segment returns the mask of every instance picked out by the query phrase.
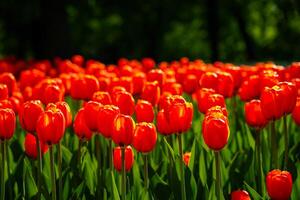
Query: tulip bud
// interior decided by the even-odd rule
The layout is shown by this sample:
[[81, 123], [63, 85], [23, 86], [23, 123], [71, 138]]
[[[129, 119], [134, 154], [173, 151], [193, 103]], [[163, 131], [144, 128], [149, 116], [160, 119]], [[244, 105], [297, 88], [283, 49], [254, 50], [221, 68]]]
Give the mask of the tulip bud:
[[98, 91], [94, 93], [92, 99], [92, 101], [95, 101], [101, 103], [103, 105], [113, 104], [112, 103], [112, 101], [109, 93], [107, 92], [102, 91]]
[[16, 119], [15, 114], [13, 110], [9, 108], [0, 108], [0, 139], [3, 140], [9, 140], [13, 136], [15, 129], [16, 123]]
[[107, 138], [111, 138], [112, 132], [113, 134], [114, 122], [115, 118], [120, 114], [120, 110], [117, 106], [111, 105], [104, 105], [104, 106], [100, 108], [98, 115], [98, 120], [97, 118], [98, 124], [98, 130], [103, 136]]
[[[38, 152], [36, 142], [36, 137], [30, 133], [27, 133], [25, 139], [24, 144], [25, 148], [25, 152], [27, 156], [33, 159], [36, 159], [38, 154]], [[48, 145], [41, 142], [40, 143], [40, 148], [43, 156], [48, 150]]]
[[267, 125], [268, 121], [267, 120], [263, 114], [261, 108], [261, 101], [259, 100], [253, 100], [251, 101], [246, 103], [245, 106], [245, 115], [246, 121], [248, 125], [257, 128], [262, 128]]
[[183, 161], [186, 166], [188, 166], [190, 161], [191, 153], [192, 152], [187, 152], [185, 153], [184, 153], [183, 157]]
[[235, 190], [237, 191], [233, 191], [231, 194], [231, 200], [251, 200], [251, 199], [247, 191], [243, 190]]
[[8, 99], [8, 89], [6, 85], [4, 84], [0, 84], [0, 100], [3, 100]]
[[126, 145], [130, 145], [132, 142], [135, 126], [135, 124], [132, 118], [129, 116], [121, 114], [120, 114], [115, 118], [114, 123], [114, 125], [112, 134], [112, 138], [113, 140], [116, 144], [121, 146]]
[[97, 132], [98, 130], [98, 122], [97, 117], [100, 110], [102, 106], [103, 105], [99, 103], [94, 101], [90, 101], [86, 103], [84, 107], [84, 115], [87, 127], [93, 132]]
[[28, 101], [24, 103], [23, 104], [20, 108], [19, 115], [19, 120], [22, 127], [25, 131], [33, 133], [36, 131], [36, 124], [39, 117], [42, 112], [43, 114], [43, 109], [41, 101], [37, 100], [31, 100], [33, 101]]
[[282, 82], [278, 83], [278, 85], [282, 90], [282, 93], [284, 100], [282, 103], [281, 101], [282, 105], [284, 114], [290, 114], [293, 110], [296, 104], [297, 98], [297, 89], [294, 83], [288, 82]]
[[135, 110], [137, 122], [153, 122], [154, 118], [154, 112], [152, 104], [150, 102], [143, 100], [138, 100], [137, 104], [136, 105]]
[[248, 101], [256, 98], [260, 96], [260, 81], [259, 76], [255, 75], [253, 75], [249, 77], [244, 81], [243, 81], [239, 89], [238, 94], [241, 100], [244, 101]]
[[[131, 147], [129, 146], [125, 147], [122, 148], [125, 148], [125, 169], [128, 173], [130, 171], [133, 165], [134, 161], [134, 154]], [[122, 168], [122, 158], [121, 147], [115, 147], [113, 151], [113, 162], [115, 169], [119, 172], [121, 172]]]
[[8, 90], [8, 95], [11, 96], [12, 96], [13, 92], [16, 91], [17, 87], [16, 79], [15, 78], [13, 74], [11, 73], [9, 73], [5, 72], [0, 75], [0, 82], [1, 84], [5, 84], [7, 86]]
[[112, 101], [114, 105], [119, 107], [122, 114], [128, 115], [132, 115], [134, 113], [135, 105], [134, 99], [132, 95], [128, 92], [124, 91], [117, 91], [119, 92], [114, 92]]
[[154, 124], [145, 122], [142, 122], [137, 124], [134, 132], [133, 141], [133, 147], [138, 151], [143, 153], [147, 153], [153, 150], [155, 147], [157, 139], [157, 136], [156, 129]]
[[153, 81], [155, 82], [146, 82], [142, 93], [141, 95], [141, 99], [149, 101], [153, 106], [156, 106], [158, 104], [160, 96], [160, 89], [159, 85], [157, 81]]
[[56, 104], [51, 103], [47, 105], [46, 110], [53, 109], [58, 109], [63, 113], [65, 120], [66, 123], [65, 126], [68, 127], [72, 124], [72, 115], [71, 110], [69, 106], [66, 102], [62, 101], [58, 102], [54, 103]]
[[269, 172], [266, 177], [266, 185], [268, 193], [270, 198], [276, 200], [288, 200], [290, 197], [292, 190], [292, 184], [293, 186], [292, 178], [291, 174], [287, 171], [283, 171], [276, 169]]
[[92, 132], [89, 128], [86, 123], [86, 121], [84, 113], [85, 112], [84, 108], [83, 108], [79, 110], [75, 117], [73, 127], [75, 133], [78, 137], [79, 139], [86, 140], [90, 140], [92, 136], [93, 133]]

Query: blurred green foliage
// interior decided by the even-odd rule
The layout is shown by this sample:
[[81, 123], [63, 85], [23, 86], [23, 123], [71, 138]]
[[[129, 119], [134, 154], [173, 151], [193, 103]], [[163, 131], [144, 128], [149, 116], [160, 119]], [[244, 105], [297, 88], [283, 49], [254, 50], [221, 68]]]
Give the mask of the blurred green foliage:
[[64, 57], [79, 53], [87, 57], [94, 57], [110, 63], [121, 57], [138, 58], [149, 56], [159, 60], [166, 60], [177, 59], [183, 56], [187, 56], [191, 58], [202, 58], [207, 61], [221, 60], [238, 62], [264, 60], [286, 61], [297, 60], [300, 50], [300, 45], [296, 42], [300, 40], [300, 17], [299, 13], [300, 3], [295, 0], [214, 0], [195, 1], [167, 0], [140, 1], [136, 0], [128, 1], [106, 0], [99, 1], [95, 0], [81, 0], [77, 1], [65, 0], [40, 1], [36, 0], [19, 1], [15, 0], [1, 0], [0, 5], [0, 55], [15, 55], [21, 57], [51, 58], [56, 55]]

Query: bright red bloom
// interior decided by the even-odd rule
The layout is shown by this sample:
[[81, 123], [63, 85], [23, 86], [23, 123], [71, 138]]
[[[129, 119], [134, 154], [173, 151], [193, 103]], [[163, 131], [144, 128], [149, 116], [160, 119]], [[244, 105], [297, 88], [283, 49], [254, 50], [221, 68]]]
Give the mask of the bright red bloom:
[[215, 94], [215, 90], [208, 88], [203, 88], [199, 89], [196, 93], [196, 96], [197, 100], [198, 110], [202, 113], [206, 113], [207, 110], [209, 106], [206, 104], [208, 103], [207, 100], [209, 95], [214, 94]]
[[[36, 138], [33, 134], [29, 133], [27, 133], [25, 138], [24, 145], [25, 148], [25, 152], [27, 156], [33, 159], [36, 159], [38, 154], [37, 146], [36, 142]], [[48, 150], [48, 145], [41, 142], [40, 143], [40, 148], [43, 156]]]
[[46, 105], [49, 103], [55, 103], [63, 100], [64, 94], [61, 89], [57, 85], [51, 84], [50, 84], [46, 86], [44, 92], [43, 91], [43, 96], [41, 98], [42, 102]]
[[183, 91], [189, 94], [192, 94], [193, 93], [198, 89], [199, 85], [199, 81], [197, 77], [193, 74], [187, 74], [184, 79], [183, 82]]
[[147, 153], [153, 150], [155, 147], [157, 139], [157, 134], [155, 125], [152, 123], [142, 122], [137, 124], [134, 132], [133, 141], [133, 147], [138, 151], [143, 153]]
[[128, 115], [132, 115], [134, 113], [135, 105], [134, 99], [132, 95], [128, 92], [124, 91], [117, 91], [119, 92], [114, 92], [112, 96], [113, 96], [112, 100], [113, 104], [119, 107], [122, 114]]
[[93, 133], [89, 128], [86, 123], [86, 120], [84, 114], [85, 111], [83, 107], [82, 109], [80, 109], [76, 115], [74, 120], [73, 127], [75, 133], [78, 137], [79, 139], [86, 140], [90, 140], [93, 134]]
[[163, 109], [158, 112], [156, 122], [157, 120], [157, 129], [160, 134], [165, 135], [169, 135], [173, 134], [173, 133], [169, 124], [167, 121], [166, 116], [165, 118], [165, 113], [164, 109]]
[[143, 100], [138, 100], [137, 104], [136, 105], [135, 110], [137, 122], [153, 122], [154, 118], [154, 112], [152, 104], [150, 102]]
[[129, 116], [121, 114], [120, 114], [115, 118], [112, 134], [112, 138], [114, 142], [118, 145], [122, 146], [123, 145], [130, 145], [132, 142], [135, 126], [135, 124], [132, 118]]
[[1, 84], [5, 84], [7, 86], [8, 90], [8, 95], [11, 96], [12, 96], [13, 92], [16, 91], [17, 87], [16, 79], [15, 78], [13, 74], [11, 73], [9, 73], [5, 72], [7, 73], [2, 73], [0, 76], [0, 82]]
[[202, 133], [204, 140], [204, 141], [209, 148], [213, 150], [218, 151], [222, 149], [227, 144], [230, 133], [228, 120], [226, 116], [221, 112], [211, 112], [207, 114], [206, 114], [202, 124]]
[[198, 106], [199, 108], [199, 105], [201, 105], [201, 110], [205, 112], [202, 113], [206, 113], [207, 112], [209, 108], [216, 106], [219, 106], [225, 108], [226, 106], [225, 100], [223, 96], [219, 94], [208, 94], [210, 95], [206, 95], [203, 97], [205, 98], [200, 101], [201, 102]]
[[284, 101], [280, 103], [282, 103], [282, 105], [284, 114], [290, 114], [293, 110], [296, 104], [297, 98], [297, 89], [294, 83], [288, 82], [279, 82], [278, 85], [282, 90], [282, 93]]
[[3, 100], [8, 99], [8, 87], [4, 84], [0, 84], [0, 100]]
[[271, 199], [278, 200], [288, 200], [290, 197], [292, 190], [292, 184], [293, 186], [292, 178], [291, 174], [287, 171], [282, 171], [278, 169], [276, 169], [269, 172], [266, 177], [266, 184], [268, 193]]
[[99, 90], [99, 83], [98, 81], [94, 76], [90, 75], [83, 75], [81, 74], [76, 77], [72, 79], [71, 78], [71, 82], [70, 95], [75, 99], [79, 99], [90, 100], [93, 96], [94, 93]]
[[278, 119], [283, 116], [283, 102], [287, 100], [283, 98], [283, 90], [278, 86], [274, 86], [271, 88], [267, 87], [263, 90], [260, 98], [261, 102], [261, 109], [264, 115], [267, 120], [273, 120]]
[[233, 96], [234, 86], [233, 78], [230, 73], [224, 72], [218, 72], [218, 79], [217, 93], [218, 93], [224, 96], [225, 98]]
[[236, 66], [227, 66], [224, 70], [231, 74], [233, 78], [234, 86], [234, 92], [236, 92], [239, 88], [242, 83], [243, 79], [242, 78], [242, 72], [240, 67]]
[[84, 107], [84, 114], [86, 123], [89, 128], [92, 132], [97, 132], [98, 130], [98, 122], [97, 117], [100, 110], [102, 106], [102, 104], [95, 101], [90, 101], [86, 103]]
[[[125, 169], [128, 173], [130, 171], [134, 163], [134, 154], [131, 147], [129, 146], [128, 145], [125, 149]], [[113, 151], [113, 160], [114, 166], [117, 171], [121, 172], [122, 168], [122, 156], [121, 147], [115, 147]]]
[[65, 119], [63, 113], [58, 109], [49, 109], [44, 112], [39, 116], [36, 127], [37, 134], [40, 141], [49, 145], [56, 144], [60, 141], [64, 134], [65, 130]]
[[92, 99], [92, 101], [95, 101], [101, 103], [103, 105], [113, 104], [112, 103], [112, 101], [109, 93], [107, 92], [102, 91], [98, 91], [94, 93]]
[[15, 114], [13, 110], [9, 108], [0, 108], [0, 139], [3, 140], [8, 140], [13, 136], [15, 129], [16, 123], [16, 119]]
[[297, 99], [296, 106], [295, 106], [293, 111], [292, 113], [292, 117], [296, 124], [299, 125], [300, 125], [300, 97], [297, 97]]
[[186, 166], [188, 166], [190, 161], [191, 153], [192, 152], [187, 152], [183, 154], [183, 161]]
[[233, 191], [231, 194], [231, 200], [251, 200], [251, 199], [247, 191], [243, 190], [235, 190], [237, 191]]
[[68, 127], [72, 124], [72, 115], [71, 110], [69, 106], [66, 102], [62, 101], [58, 102], [54, 103], [56, 104], [51, 103], [47, 105], [46, 110], [53, 109], [58, 109], [63, 113], [65, 120], [66, 123], [65, 126]]
[[245, 115], [246, 121], [248, 125], [257, 128], [262, 128], [267, 125], [268, 121], [263, 114], [261, 108], [261, 101], [259, 100], [253, 100], [251, 101], [246, 103], [245, 106]]
[[146, 76], [144, 72], [136, 72], [132, 75], [133, 89], [133, 94], [138, 94], [142, 93], [146, 80]]
[[219, 112], [223, 113], [223, 116], [224, 114], [227, 118], [228, 117], [228, 113], [225, 107], [218, 106], [214, 106], [210, 108], [209, 108], [206, 113], [206, 115], [208, 115], [212, 112]]
[[260, 75], [260, 85], [261, 91], [266, 87], [272, 87], [276, 85], [277, 83], [278, 85], [279, 80], [279, 76], [277, 72], [273, 70], [269, 69], [267, 70], [263, 70]]
[[154, 106], [156, 106], [158, 104], [160, 96], [160, 89], [159, 85], [157, 81], [153, 81], [155, 82], [146, 82], [142, 93], [140, 98], [148, 101]]
[[241, 100], [244, 101], [248, 101], [259, 97], [260, 95], [260, 81], [259, 76], [255, 75], [253, 75], [249, 77], [244, 81], [243, 81], [239, 89], [238, 94]]
[[199, 84], [200, 82], [200, 87], [203, 88], [210, 88], [215, 90], [216, 92], [218, 88], [218, 74], [214, 72], [207, 72], [203, 74], [200, 79]]
[[164, 72], [160, 69], [154, 69], [150, 70], [147, 74], [147, 82], [153, 82], [157, 81], [160, 88], [162, 88], [163, 83], [164, 85], [165, 80], [165, 76]]
[[156, 64], [154, 60], [151, 58], [143, 58], [141, 61], [142, 64], [145, 71], [148, 71], [154, 68]]
[[20, 88], [22, 92], [27, 86], [33, 87], [38, 83], [45, 78], [45, 73], [41, 71], [36, 69], [31, 69], [33, 70], [26, 70], [21, 72], [19, 82]]
[[19, 120], [22, 127], [25, 131], [33, 133], [36, 131], [36, 124], [39, 117], [42, 112], [43, 114], [43, 109], [41, 101], [37, 100], [31, 100], [33, 101], [28, 101], [23, 104], [20, 108], [19, 113]]
[[181, 85], [181, 84], [174, 82], [168, 82], [163, 85], [162, 93], [169, 93], [173, 95], [182, 95], [183, 91], [183, 89]]
[[104, 106], [100, 108], [98, 115], [98, 130], [103, 136], [107, 138], [111, 138], [112, 133], [114, 128], [114, 121], [116, 117], [120, 114], [120, 110], [117, 106], [111, 105], [104, 105]]
[[71, 61], [75, 64], [79, 66], [83, 66], [84, 62], [84, 57], [81, 55], [74, 55], [71, 57]]

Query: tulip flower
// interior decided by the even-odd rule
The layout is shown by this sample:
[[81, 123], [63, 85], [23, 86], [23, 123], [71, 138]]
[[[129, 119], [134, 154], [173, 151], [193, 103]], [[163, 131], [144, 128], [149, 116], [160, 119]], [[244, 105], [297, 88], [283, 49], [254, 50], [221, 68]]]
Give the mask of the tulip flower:
[[225, 98], [230, 97], [233, 95], [234, 89], [234, 85], [233, 78], [230, 73], [224, 72], [218, 72], [218, 76], [217, 91], [216, 89], [217, 93], [218, 93], [224, 96]]
[[152, 104], [150, 102], [143, 100], [138, 100], [137, 104], [136, 105], [135, 110], [137, 122], [153, 122], [154, 118], [154, 112]]
[[134, 112], [135, 103], [134, 100], [133, 96], [128, 92], [124, 91], [116, 91], [118, 92], [114, 92], [112, 96], [113, 96], [112, 101], [114, 105], [119, 107], [122, 114], [128, 115], [132, 115]]
[[294, 109], [292, 113], [292, 117], [295, 123], [299, 126], [300, 124], [300, 97], [297, 97], [296, 107], [295, 105]]
[[129, 116], [121, 114], [120, 114], [115, 118], [112, 134], [112, 139], [117, 145], [121, 146], [125, 145], [129, 145], [132, 143], [135, 126], [135, 124], [132, 118]]
[[43, 109], [41, 101], [37, 100], [32, 100], [34, 101], [28, 101], [23, 104], [20, 109], [19, 114], [19, 120], [22, 127], [25, 131], [33, 133], [36, 131], [36, 125], [38, 118], [43, 111]]
[[6, 85], [4, 84], [0, 84], [0, 100], [3, 100], [8, 99], [8, 89]]
[[148, 71], [154, 68], [156, 64], [154, 60], [151, 58], [143, 58], [141, 61], [143, 68], [145, 71]]
[[173, 131], [172, 131], [170, 126], [165, 116], [165, 112], [163, 108], [162, 110], [159, 111], [157, 115], [156, 122], [157, 120], [157, 129], [160, 134], [165, 135], [169, 135], [173, 134]]
[[145, 73], [141, 72], [136, 72], [132, 75], [133, 89], [133, 94], [141, 94], [143, 90], [146, 80], [146, 76]]
[[255, 75], [251, 75], [253, 76], [249, 76], [246, 80], [245, 79], [242, 83], [238, 91], [238, 94], [241, 100], [244, 101], [248, 101], [259, 97], [260, 95], [260, 81], [259, 76]]
[[267, 125], [268, 122], [264, 115], [263, 115], [261, 107], [261, 101], [259, 100], [253, 100], [251, 101], [246, 103], [245, 106], [245, 116], [247, 124], [252, 127], [257, 128], [262, 128]]
[[231, 196], [231, 200], [251, 200], [251, 199], [247, 191], [243, 190], [235, 190], [237, 191], [233, 191], [230, 196]]
[[72, 123], [72, 115], [71, 110], [69, 106], [66, 102], [62, 101], [58, 102], [54, 103], [56, 104], [51, 103], [46, 106], [46, 110], [53, 109], [58, 109], [63, 113], [65, 120], [66, 124], [65, 125], [66, 128], [70, 126]]
[[165, 76], [164, 72], [160, 69], [154, 69], [150, 70], [147, 74], [147, 82], [153, 82], [157, 81], [160, 88], [162, 88], [163, 83], [164, 85], [165, 80]]
[[210, 88], [216, 91], [217, 91], [218, 87], [218, 74], [214, 72], [207, 72], [203, 74], [200, 79], [199, 82], [201, 88]]
[[271, 199], [278, 200], [288, 200], [290, 197], [292, 190], [292, 184], [293, 186], [292, 178], [291, 174], [287, 171], [283, 171], [276, 169], [269, 172], [266, 177], [266, 185], [268, 194]]
[[98, 122], [97, 117], [101, 107], [102, 107], [102, 104], [95, 101], [90, 101], [86, 103], [84, 107], [84, 114], [86, 123], [89, 128], [92, 132], [97, 132], [98, 130]]
[[219, 94], [212, 94], [211, 95], [212, 91], [206, 90], [204, 90], [202, 94], [202, 98], [198, 99], [198, 107], [199, 111], [203, 112], [205, 114], [209, 108], [216, 106], [219, 106], [224, 108], [226, 107], [225, 100], [223, 96]]
[[0, 140], [2, 141], [11, 139], [14, 133], [16, 124], [16, 119], [15, 114], [13, 110], [9, 108], [0, 108]]
[[199, 85], [199, 81], [197, 77], [195, 77], [197, 76], [193, 74], [189, 74], [186, 76], [185, 77], [183, 81], [183, 91], [189, 94], [190, 94], [194, 93], [197, 89]]
[[156, 106], [158, 104], [160, 96], [160, 90], [159, 83], [156, 81], [152, 82], [146, 82], [142, 93], [141, 95], [141, 99], [149, 101], [153, 106]]
[[71, 78], [70, 96], [71, 94], [72, 98], [77, 99], [90, 100], [95, 92], [99, 90], [99, 83], [97, 79], [94, 76], [90, 75], [81, 75], [81, 74], [76, 77], [72, 79]]
[[8, 90], [8, 96], [12, 96], [13, 92], [15, 92], [17, 88], [17, 85], [16, 80], [13, 74], [11, 73], [9, 73], [5, 72], [7, 73], [2, 73], [0, 76], [0, 84], [5, 84], [7, 86]]
[[[134, 153], [130, 145], [123, 148], [125, 148], [125, 168], [128, 173], [131, 169], [134, 163]], [[122, 168], [122, 162], [121, 147], [117, 146], [119, 147], [115, 147], [113, 151], [113, 161], [115, 169], [119, 172], [121, 172]]]
[[186, 166], [188, 166], [190, 161], [191, 153], [192, 152], [187, 152], [183, 154], [183, 161]]
[[92, 136], [92, 132], [87, 125], [84, 113], [85, 112], [84, 108], [83, 108], [79, 110], [74, 119], [74, 121], [73, 128], [75, 133], [80, 140], [90, 140]]
[[[33, 159], [37, 159], [38, 157], [38, 152], [36, 144], [36, 138], [33, 134], [29, 133], [27, 133], [25, 139], [24, 143], [25, 151], [26, 155], [31, 158]], [[48, 150], [48, 145], [40, 142], [40, 147], [42, 155], [46, 153]]]
[[94, 93], [92, 99], [92, 101], [95, 101], [101, 103], [103, 105], [107, 105], [112, 104], [112, 101], [109, 93], [107, 92], [102, 91], [98, 91]]

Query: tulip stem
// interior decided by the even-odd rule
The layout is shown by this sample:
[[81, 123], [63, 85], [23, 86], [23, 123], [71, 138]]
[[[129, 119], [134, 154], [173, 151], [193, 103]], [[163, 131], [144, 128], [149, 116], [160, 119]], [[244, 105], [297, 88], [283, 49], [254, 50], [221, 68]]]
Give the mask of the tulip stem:
[[263, 190], [262, 186], [263, 180], [262, 181], [263, 175], [261, 159], [261, 152], [260, 148], [261, 150], [260, 143], [260, 129], [257, 129], [255, 133], [256, 135], [255, 141], [256, 143], [255, 142], [256, 146], [255, 144], [256, 150], [256, 167], [257, 167], [256, 169], [258, 170], [258, 174], [256, 175], [257, 179], [256, 181], [258, 186], [257, 187], [258, 193], [261, 194]]
[[62, 157], [61, 153], [62, 155], [61, 148], [61, 142], [59, 142], [57, 148], [58, 146], [58, 168], [59, 178], [58, 183], [59, 185], [58, 190], [59, 194], [57, 195], [59, 195], [59, 199], [61, 200], [62, 198]]
[[147, 191], [148, 188], [148, 183], [149, 185], [148, 176], [148, 154], [144, 154], [143, 156], [144, 160], [144, 186]]
[[41, 199], [41, 181], [42, 165], [42, 158], [41, 153], [40, 142], [38, 137], [36, 133], [35, 135], [36, 140], [37, 156], [37, 165], [38, 163], [37, 172], [37, 183], [38, 189], [37, 198], [38, 200]]
[[98, 165], [97, 170], [97, 187], [98, 185], [97, 190], [98, 197], [100, 200], [100, 190], [101, 186], [100, 188], [101, 178], [101, 164], [100, 149], [100, 135], [96, 134], [95, 140], [96, 156]]
[[271, 141], [272, 157], [272, 168], [277, 169], [278, 167], [278, 153], [277, 140], [275, 126], [275, 121], [274, 119], [271, 123]]
[[284, 162], [284, 168], [286, 171], [288, 164], [288, 148], [289, 144], [288, 137], [288, 132], [287, 121], [287, 117], [285, 114], [283, 118], [284, 122], [284, 139], [285, 147]]
[[122, 167], [122, 200], [125, 200], [126, 198], [126, 176], [125, 161], [125, 146], [123, 146], [121, 147], [121, 151]]
[[215, 151], [215, 155], [216, 167], [216, 190], [217, 200], [220, 200], [221, 198], [221, 174], [220, 163], [221, 159], [220, 155], [220, 151]]
[[2, 143], [1, 146], [2, 161], [1, 176], [2, 174], [1, 181], [1, 200], [5, 200], [5, 165], [6, 157], [5, 146], [5, 142], [4, 140], [0, 142]]
[[183, 158], [183, 153], [182, 142], [182, 138], [181, 134], [176, 135], [178, 136], [179, 151], [180, 155], [180, 164], [181, 180], [181, 194], [182, 198], [180, 199], [185, 200], [186, 200], [185, 184], [185, 178], [183, 166], [184, 165]]
[[80, 170], [81, 164], [81, 149], [83, 141], [80, 139], [79, 138], [79, 143], [77, 153], [77, 159], [78, 167]]
[[54, 164], [54, 160], [53, 145], [50, 145], [50, 164], [51, 176], [52, 192], [52, 200], [56, 200], [56, 188], [55, 175]]
[[109, 154], [109, 168], [111, 172], [113, 170], [112, 166], [113, 168], [112, 157], [112, 139], [109, 139], [108, 156]]

